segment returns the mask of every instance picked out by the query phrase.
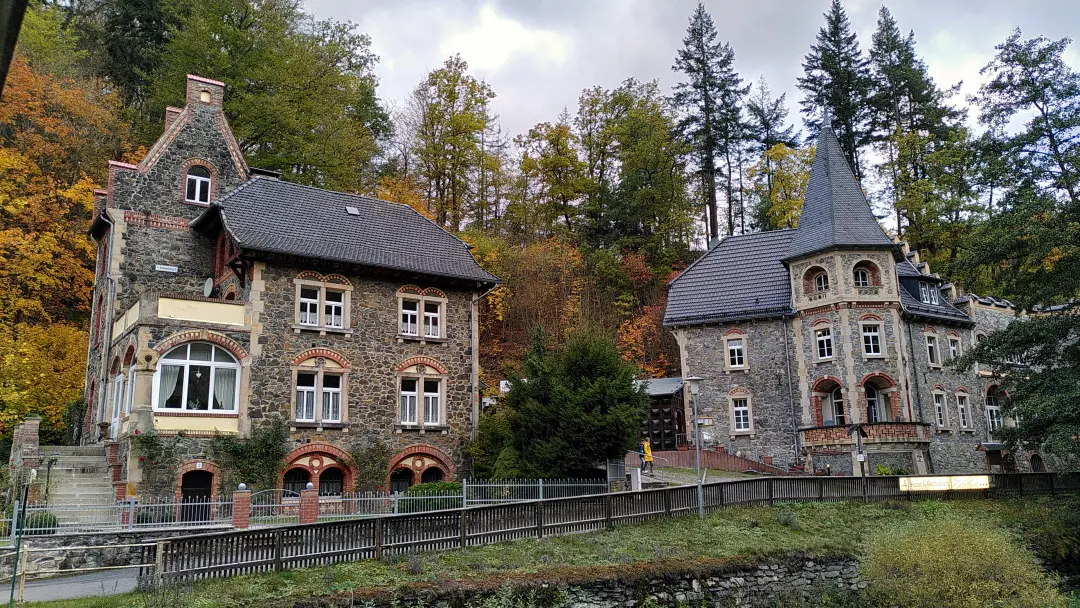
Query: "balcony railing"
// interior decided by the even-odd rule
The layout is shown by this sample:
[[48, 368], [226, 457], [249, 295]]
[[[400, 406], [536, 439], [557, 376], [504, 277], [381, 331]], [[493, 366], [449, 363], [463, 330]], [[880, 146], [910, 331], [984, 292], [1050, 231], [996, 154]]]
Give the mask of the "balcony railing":
[[[884, 422], [882, 423], [865, 423], [860, 426], [865, 435], [862, 439], [864, 444], [872, 444], [930, 442], [930, 425], [925, 423], [907, 422]], [[802, 445], [809, 447], [855, 445], [855, 440], [851, 426], [827, 426], [801, 429]]]

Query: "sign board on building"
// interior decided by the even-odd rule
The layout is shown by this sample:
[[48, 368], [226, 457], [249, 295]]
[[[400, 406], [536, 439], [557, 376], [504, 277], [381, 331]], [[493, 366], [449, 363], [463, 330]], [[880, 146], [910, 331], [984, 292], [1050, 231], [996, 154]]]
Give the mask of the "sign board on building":
[[699, 426], [712, 426], [714, 423], [714, 419], [711, 417], [699, 417], [698, 422]]
[[511, 386], [511, 384], [509, 380], [500, 380], [499, 387], [500, 393], [509, 393]]
[[990, 488], [989, 475], [968, 475], [964, 476], [945, 476], [912, 478], [900, 477], [900, 491], [905, 492], [964, 490], [981, 490]]
[[865, 453], [858, 453], [857, 456], [857, 461], [859, 462], [863, 462], [867, 459]]
[[154, 265], [154, 270], [159, 272], [174, 273], [178, 272], [178, 266], [159, 264]]

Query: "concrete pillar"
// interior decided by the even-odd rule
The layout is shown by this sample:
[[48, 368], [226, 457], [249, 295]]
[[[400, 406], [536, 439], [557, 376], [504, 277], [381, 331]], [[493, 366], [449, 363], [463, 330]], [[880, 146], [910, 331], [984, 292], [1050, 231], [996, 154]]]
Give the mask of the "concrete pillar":
[[40, 418], [36, 416], [29, 416], [23, 421], [22, 444], [22, 465], [32, 468], [38, 467], [41, 463], [39, 452], [40, 448], [39, 437]]
[[303, 524], [308, 523], [314, 523], [318, 520], [319, 504], [318, 490], [311, 488], [300, 491], [299, 518], [299, 523]]
[[[232, 524], [235, 529], [245, 529], [249, 527], [250, 511], [252, 492], [249, 490], [239, 490], [233, 493], [232, 500]], [[316, 517], [317, 515], [317, 504], [316, 506]]]

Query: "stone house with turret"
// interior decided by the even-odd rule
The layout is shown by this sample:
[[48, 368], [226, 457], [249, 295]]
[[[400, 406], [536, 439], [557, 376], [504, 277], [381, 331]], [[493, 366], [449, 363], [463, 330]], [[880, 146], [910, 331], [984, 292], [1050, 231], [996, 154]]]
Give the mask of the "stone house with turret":
[[[207, 453], [214, 435], [246, 436], [277, 419], [288, 425], [291, 451], [277, 475], [279, 488], [300, 489], [310, 482], [324, 494], [339, 494], [356, 487], [358, 470], [351, 454], [375, 443], [389, 445], [394, 454], [381, 482], [397, 491], [417, 482], [455, 479], [478, 416], [478, 299], [499, 281], [476, 263], [466, 244], [408, 206], [285, 182], [272, 173], [248, 167], [222, 110], [223, 83], [188, 75], [186, 106], [167, 109], [164, 132], [138, 165], [110, 162], [108, 187], [95, 193], [95, 216], [90, 231], [98, 249], [90, 347], [86, 378], [87, 436], [108, 444], [117, 497], [163, 493], [180, 497], [213, 496], [221, 490], [222, 469]], [[131, 436], [152, 429], [161, 437], [179, 437], [176, 467], [150, 484], [144, 477], [146, 465], [130, 447]]]
[[671, 281], [664, 323], [674, 334], [680, 348], [683, 377], [700, 376], [699, 417], [705, 443], [746, 457], [836, 474], [872, 474], [878, 465], [918, 474], [1047, 469], [1047, 455], [1031, 452], [1010, 455], [996, 439], [994, 430], [1013, 423], [1000, 413], [1006, 397], [997, 378], [984, 368], [961, 372], [949, 366], [950, 360], [1016, 318], [1017, 312], [1008, 301], [957, 293], [955, 286], [936, 274], [907, 245], [887, 236], [875, 218], [830, 126], [820, 132], [798, 228], [727, 237]]

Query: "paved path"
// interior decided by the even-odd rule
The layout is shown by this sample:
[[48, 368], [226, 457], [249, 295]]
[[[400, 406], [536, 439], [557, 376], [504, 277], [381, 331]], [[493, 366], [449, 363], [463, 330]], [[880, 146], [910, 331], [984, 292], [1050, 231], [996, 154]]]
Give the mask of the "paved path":
[[120, 594], [135, 590], [137, 585], [137, 569], [100, 571], [46, 579], [27, 580], [24, 592], [25, 602], [38, 602]]

